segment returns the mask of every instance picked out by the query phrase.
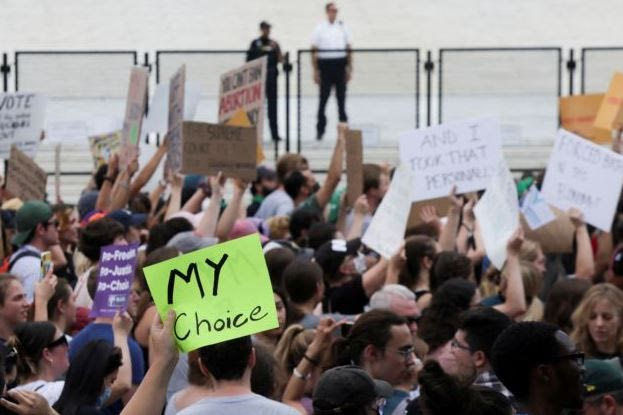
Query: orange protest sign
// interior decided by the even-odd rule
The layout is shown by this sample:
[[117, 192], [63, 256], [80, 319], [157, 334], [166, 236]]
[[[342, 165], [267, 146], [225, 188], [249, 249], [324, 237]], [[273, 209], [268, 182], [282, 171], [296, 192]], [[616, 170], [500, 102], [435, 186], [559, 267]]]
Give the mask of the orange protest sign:
[[598, 111], [605, 95], [603, 94], [588, 94], [575, 96], [561, 97], [559, 101], [560, 109], [561, 127], [598, 144], [606, 144], [611, 142], [611, 134], [610, 130], [599, 128], [594, 125]]
[[610, 83], [609, 88], [601, 104], [594, 123], [595, 127], [609, 131], [623, 127], [623, 73], [615, 73]]

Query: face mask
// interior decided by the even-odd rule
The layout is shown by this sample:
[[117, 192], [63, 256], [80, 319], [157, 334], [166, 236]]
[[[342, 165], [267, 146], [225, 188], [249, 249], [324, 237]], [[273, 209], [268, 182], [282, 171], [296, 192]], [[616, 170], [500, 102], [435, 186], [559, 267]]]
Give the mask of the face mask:
[[364, 254], [360, 253], [358, 253], [356, 258], [353, 260], [353, 264], [357, 273], [359, 274], [363, 274], [367, 269], [366, 258]]
[[105, 403], [107, 402], [110, 397], [112, 392], [110, 387], [106, 386], [105, 386], [104, 390], [97, 400], [96, 405], [97, 408], [102, 408]]

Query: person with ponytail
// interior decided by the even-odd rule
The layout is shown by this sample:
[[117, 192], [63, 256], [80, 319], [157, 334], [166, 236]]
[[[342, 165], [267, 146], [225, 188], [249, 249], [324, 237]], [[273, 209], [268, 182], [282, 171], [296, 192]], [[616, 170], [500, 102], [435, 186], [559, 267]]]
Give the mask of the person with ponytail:
[[113, 389], [119, 370], [122, 364], [122, 350], [103, 340], [91, 341], [79, 351], [70, 366], [60, 398], [52, 407], [62, 415], [104, 415], [103, 407], [114, 401], [120, 396], [114, 397]]
[[17, 327], [15, 335], [9, 339], [7, 345], [14, 348], [17, 352], [17, 364], [18, 386], [14, 389], [35, 392], [41, 395], [52, 405], [58, 400], [65, 382], [59, 380], [69, 367], [68, 352], [68, 345], [65, 335], [50, 322], [30, 322]]

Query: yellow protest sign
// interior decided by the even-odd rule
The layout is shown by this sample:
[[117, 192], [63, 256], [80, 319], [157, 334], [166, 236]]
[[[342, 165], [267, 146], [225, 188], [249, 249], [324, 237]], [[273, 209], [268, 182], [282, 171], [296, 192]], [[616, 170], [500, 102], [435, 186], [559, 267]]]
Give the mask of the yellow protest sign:
[[174, 309], [176, 313], [174, 335], [180, 349], [185, 352], [191, 351], [201, 347], [279, 327], [271, 283], [258, 234], [253, 234], [184, 255], [144, 268], [146, 279], [159, 314], [164, 319], [169, 309]]
[[[253, 125], [250, 120], [246, 112], [240, 107], [234, 114], [225, 124], [226, 125], [240, 127], [252, 127]], [[256, 147], [257, 156], [256, 157], [257, 164], [259, 164], [265, 160], [265, 155], [260, 141], [258, 140]]]

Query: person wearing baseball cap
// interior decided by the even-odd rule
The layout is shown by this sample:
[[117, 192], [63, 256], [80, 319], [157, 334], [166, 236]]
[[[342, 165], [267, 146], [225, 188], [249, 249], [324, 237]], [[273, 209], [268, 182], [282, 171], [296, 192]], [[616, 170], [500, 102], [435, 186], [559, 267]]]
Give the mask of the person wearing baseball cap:
[[313, 406], [315, 415], [339, 414], [344, 415], [355, 414], [378, 413], [383, 406], [386, 398], [392, 396], [392, 388], [390, 384], [384, 381], [372, 379], [365, 370], [355, 366], [340, 366], [328, 370], [320, 376], [313, 394]]
[[20, 248], [11, 256], [9, 264], [9, 272], [19, 278], [24, 288], [28, 301], [33, 302], [35, 283], [42, 278], [41, 263], [41, 253], [48, 250], [59, 243], [58, 223], [53, 217], [53, 212], [50, 206], [42, 201], [28, 201], [18, 210], [15, 217], [16, 233], [11, 242]]
[[588, 415], [613, 415], [623, 413], [623, 373], [620, 366], [616, 363], [610, 360], [604, 360], [590, 359], [585, 362], [585, 371], [584, 375], [585, 391], [583, 414]]
[[382, 259], [368, 269], [366, 257], [360, 252], [361, 240], [357, 238], [349, 241], [334, 239], [321, 245], [314, 253], [314, 260], [323, 270], [326, 289], [325, 294], [326, 303], [323, 311], [327, 313], [339, 313], [347, 315], [361, 314], [369, 301], [370, 296], [383, 286], [385, 279], [385, 273], [387, 266], [387, 261]]
[[123, 225], [125, 232], [125, 238], [128, 243], [141, 243], [141, 227], [147, 223], [147, 214], [141, 213], [134, 213], [127, 209], [119, 209], [111, 212], [106, 215], [108, 217], [115, 220]]

